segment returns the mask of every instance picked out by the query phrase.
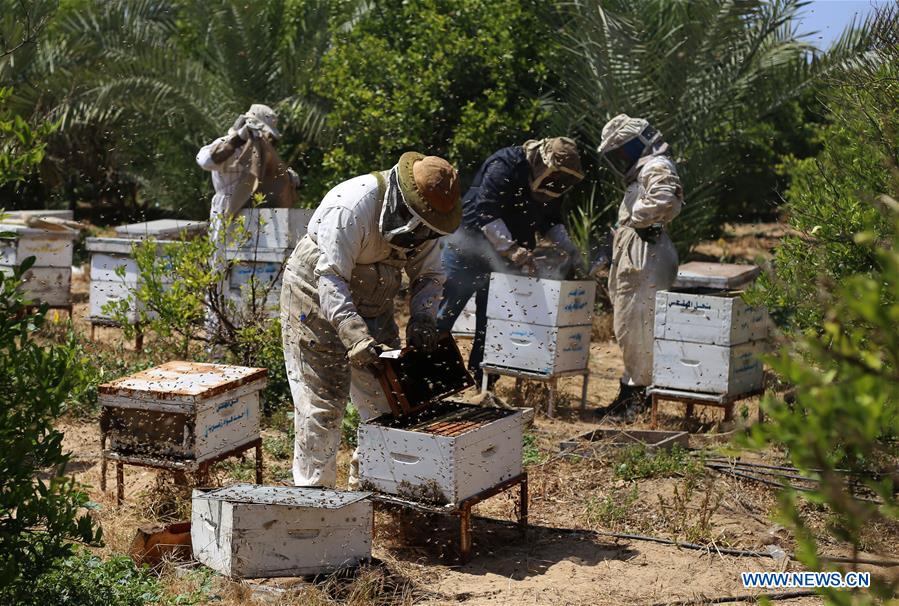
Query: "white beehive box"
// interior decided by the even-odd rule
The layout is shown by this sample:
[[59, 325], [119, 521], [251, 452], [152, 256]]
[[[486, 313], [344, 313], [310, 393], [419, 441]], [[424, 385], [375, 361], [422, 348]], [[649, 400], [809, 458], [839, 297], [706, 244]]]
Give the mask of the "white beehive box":
[[292, 249], [301, 238], [305, 235], [309, 221], [314, 211], [310, 209], [295, 208], [287, 209], [275, 209], [263, 208], [261, 209], [247, 209], [240, 212], [240, 216], [244, 218], [244, 228], [248, 233], [248, 240], [240, 247], [246, 249], [261, 248], [284, 249]]
[[191, 536], [194, 557], [203, 564], [229, 577], [246, 578], [296, 576], [329, 573], [341, 568], [353, 566], [370, 559], [373, 522], [373, 509], [367, 493], [288, 487], [238, 485], [209, 491], [195, 490], [192, 497]]
[[53, 306], [68, 306], [71, 302], [71, 271], [74, 243], [78, 235], [77, 231], [65, 228], [53, 229], [32, 228], [16, 224], [0, 224], [0, 233], [7, 233], [7, 237], [0, 238], [0, 271], [11, 276], [14, 266], [21, 265], [28, 257], [34, 257], [34, 262], [30, 269], [23, 275], [22, 293], [31, 300]]
[[654, 343], [653, 354], [653, 385], [658, 387], [734, 396], [762, 389], [764, 382], [764, 368], [759, 356], [767, 352], [767, 341], [752, 341], [731, 347], [657, 339]]
[[50, 218], [66, 220], [74, 220], [74, 210], [58, 210], [42, 209], [40, 210], [6, 210], [3, 219], [8, 219], [26, 220], [32, 218]]
[[[111, 315], [103, 310], [104, 306], [115, 301], [128, 301], [130, 306], [127, 314], [129, 322], [136, 322], [140, 304], [133, 295], [140, 282], [139, 270], [136, 261], [131, 257], [135, 240], [126, 238], [87, 238], [85, 247], [91, 253], [89, 307], [89, 316], [92, 321], [112, 321]], [[175, 242], [167, 240], [156, 240], [156, 249], [159, 256], [164, 255], [164, 247]], [[173, 277], [164, 277], [162, 283], [172, 283]], [[123, 275], [119, 276], [119, 271], [124, 271]]]
[[168, 459], [185, 459], [201, 462], [232, 450], [259, 438], [260, 394], [266, 383], [266, 369], [175, 361], [98, 386], [99, 402], [103, 408], [110, 450], [121, 454]]
[[115, 230], [116, 236], [120, 238], [140, 239], [153, 238], [157, 239], [176, 240], [188, 238], [204, 234], [207, 229], [207, 221], [190, 221], [174, 219], [161, 219], [157, 220], [118, 226]]
[[557, 327], [488, 318], [483, 362], [487, 365], [510, 368], [548, 375], [587, 368], [592, 327], [588, 325]]
[[[521, 411], [486, 408], [448, 401], [409, 420], [386, 415], [359, 425], [357, 453], [360, 479], [365, 487], [411, 499], [457, 504], [463, 500], [522, 473], [522, 451], [523, 419]], [[454, 422], [460, 425], [470, 423], [472, 428], [453, 435], [444, 435], [430, 427], [445, 427]]]
[[476, 330], [476, 304], [475, 302], [476, 296], [472, 295], [453, 325], [451, 332], [456, 336], [473, 337]]
[[736, 292], [716, 296], [664, 291], [656, 293], [655, 312], [654, 337], [659, 339], [727, 346], [732, 346], [751, 341], [765, 340], [768, 336], [768, 317], [764, 308], [754, 308], [745, 303]]
[[488, 295], [487, 316], [494, 319], [548, 326], [570, 326], [591, 324], [594, 306], [596, 285], [594, 281], [562, 281], [513, 275], [495, 272], [491, 274]]

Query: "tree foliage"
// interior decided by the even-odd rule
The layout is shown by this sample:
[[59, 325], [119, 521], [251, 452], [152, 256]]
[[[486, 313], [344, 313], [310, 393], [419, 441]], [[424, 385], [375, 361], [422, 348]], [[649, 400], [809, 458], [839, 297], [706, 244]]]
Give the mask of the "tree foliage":
[[0, 391], [3, 395], [3, 405], [0, 409], [0, 602], [19, 605], [21, 598], [29, 593], [32, 580], [53, 567], [56, 559], [69, 555], [72, 541], [95, 542], [101, 538], [91, 518], [81, 510], [89, 499], [72, 478], [65, 475], [69, 456], [62, 448], [63, 433], [54, 427], [63, 410], [68, 393], [74, 388], [77, 376], [76, 369], [85, 362], [77, 356], [77, 349], [69, 345], [41, 345], [34, 337], [44, 322], [46, 309], [30, 312], [19, 290], [22, 275], [34, 261], [33, 256], [10, 274], [0, 273]]
[[402, 152], [412, 150], [448, 157], [468, 180], [490, 152], [544, 134], [539, 126], [544, 115], [541, 100], [549, 76], [546, 64], [559, 49], [548, 25], [552, 11], [535, 0], [416, 0], [400, 3], [375, 0], [366, 14], [350, 30], [338, 33], [324, 60], [314, 90], [329, 104], [328, 124], [336, 139], [324, 152], [322, 193], [339, 180], [393, 165]]
[[566, 52], [555, 66], [563, 86], [558, 118], [564, 121], [560, 127], [576, 130], [588, 150], [599, 146], [603, 124], [611, 117], [622, 112], [646, 118], [662, 132], [678, 162], [686, 197], [685, 209], [672, 231], [681, 249], [714, 232], [720, 198], [731, 175], [742, 170], [746, 140], [753, 141], [752, 129], [824, 76], [858, 58], [870, 45], [870, 24], [848, 31], [824, 54], [799, 38], [795, 25], [797, 15], [804, 5], [800, 0], [748, 1], [699, 0], [687, 3], [674, 0], [572, 0], [564, 4], [567, 18], [563, 31]]

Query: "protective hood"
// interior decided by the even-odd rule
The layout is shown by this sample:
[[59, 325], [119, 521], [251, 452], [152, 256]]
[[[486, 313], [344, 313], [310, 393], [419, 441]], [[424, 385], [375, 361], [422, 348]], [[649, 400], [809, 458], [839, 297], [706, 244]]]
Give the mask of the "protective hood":
[[598, 151], [611, 169], [621, 178], [627, 180], [632, 177], [649, 156], [667, 153], [668, 145], [662, 141], [662, 135], [649, 124], [647, 120], [640, 118], [633, 118], [625, 114], [620, 114], [610, 120], [603, 128], [602, 139]]
[[566, 137], [558, 137], [539, 140], [530, 140], [525, 142], [523, 146], [526, 158], [530, 167], [531, 178], [530, 187], [531, 191], [552, 198], [558, 198], [578, 183], [584, 178], [583, 170], [575, 141]]
[[428, 240], [439, 238], [442, 234], [431, 226], [406, 203], [402, 190], [399, 184], [397, 166], [389, 170], [384, 198], [379, 219], [379, 231], [391, 247], [401, 250], [410, 250], [419, 246]]

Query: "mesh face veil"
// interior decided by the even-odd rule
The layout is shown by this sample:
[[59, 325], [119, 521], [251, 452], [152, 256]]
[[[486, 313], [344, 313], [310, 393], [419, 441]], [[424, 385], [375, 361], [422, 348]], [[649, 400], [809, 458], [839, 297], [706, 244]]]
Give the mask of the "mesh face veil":
[[650, 148], [658, 136], [657, 131], [650, 126], [646, 126], [639, 134], [616, 148], [607, 151], [603, 154], [603, 158], [609, 166], [620, 178], [624, 178], [637, 162], [642, 157], [646, 150]]
[[389, 244], [396, 248], [408, 250], [419, 246], [429, 240], [439, 238], [444, 234], [432, 228], [406, 204], [397, 179], [396, 170], [390, 170], [388, 185], [383, 204], [379, 223], [380, 231]]

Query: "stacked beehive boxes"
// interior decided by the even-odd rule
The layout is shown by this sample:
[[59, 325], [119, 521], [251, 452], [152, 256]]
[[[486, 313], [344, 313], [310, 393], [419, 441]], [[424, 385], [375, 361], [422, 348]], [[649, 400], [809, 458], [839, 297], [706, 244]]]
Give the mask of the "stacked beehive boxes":
[[[743, 270], [716, 264], [704, 264], [709, 275], [702, 275], [702, 268], [683, 269], [673, 291], [657, 292], [654, 331], [653, 368], [653, 386], [688, 391], [736, 396], [758, 390], [763, 386], [764, 370], [759, 355], [767, 351], [769, 322], [765, 309], [751, 307], [740, 298], [740, 292], [732, 289], [746, 284], [757, 275], [757, 268], [742, 266]], [[723, 272], [733, 275], [719, 275]]]
[[370, 559], [374, 517], [372, 503], [365, 492], [340, 492], [329, 490], [276, 486], [238, 485], [218, 489], [193, 491], [191, 539], [195, 559], [228, 577], [272, 577], [295, 576], [329, 573], [341, 568], [353, 566]]
[[487, 311], [488, 321], [484, 360], [485, 365], [521, 370], [549, 377], [562, 373], [586, 369], [588, 365], [596, 284], [592, 281], [563, 281], [494, 273], [490, 280]]
[[132, 323], [136, 322], [141, 309], [133, 294], [140, 284], [140, 273], [136, 262], [132, 257], [133, 245], [149, 237], [155, 239], [158, 255], [164, 255], [164, 246], [184, 237], [189, 237], [203, 233], [206, 228], [206, 222], [170, 220], [159, 220], [116, 227], [116, 237], [99, 237], [86, 239], [86, 248], [91, 254], [91, 279], [89, 301], [89, 317], [93, 324], [112, 324], [112, 315], [103, 309], [111, 302], [128, 301], [127, 319]]
[[23, 276], [22, 292], [28, 299], [54, 307], [71, 307], [71, 295], [70, 290], [74, 241], [78, 235], [77, 231], [62, 227], [45, 229], [16, 224], [0, 224], [0, 233], [7, 233], [6, 237], [0, 238], [0, 272], [11, 276], [14, 266], [19, 266], [29, 257], [35, 257], [33, 265]]
[[[306, 209], [249, 209], [239, 213], [243, 219], [243, 227], [247, 233], [240, 246], [228, 249], [226, 256], [231, 263], [227, 281], [226, 296], [238, 309], [252, 304], [255, 296], [257, 304], [262, 303], [267, 312], [274, 315], [278, 313], [281, 280], [283, 265], [297, 243], [304, 235], [313, 211]], [[264, 293], [265, 301], [261, 300]]]

